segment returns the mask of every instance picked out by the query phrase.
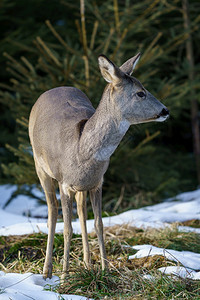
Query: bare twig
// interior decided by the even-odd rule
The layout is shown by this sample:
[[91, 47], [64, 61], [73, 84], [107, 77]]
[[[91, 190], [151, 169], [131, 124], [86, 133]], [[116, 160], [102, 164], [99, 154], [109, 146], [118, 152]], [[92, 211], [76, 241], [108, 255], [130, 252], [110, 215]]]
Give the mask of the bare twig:
[[81, 18], [82, 34], [82, 40], [83, 44], [84, 52], [86, 56], [88, 55], [87, 42], [86, 26], [85, 25], [85, 2], [84, 0], [80, 0], [80, 10]]

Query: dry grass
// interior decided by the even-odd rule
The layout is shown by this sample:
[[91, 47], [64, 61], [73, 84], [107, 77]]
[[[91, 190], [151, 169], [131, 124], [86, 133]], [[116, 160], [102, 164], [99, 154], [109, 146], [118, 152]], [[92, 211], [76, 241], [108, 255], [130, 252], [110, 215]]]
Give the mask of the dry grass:
[[[71, 293], [85, 295], [95, 299], [183, 299], [200, 299], [200, 283], [178, 278], [176, 280], [161, 274], [156, 269], [177, 263], [169, 261], [164, 257], [159, 255], [129, 260], [128, 257], [137, 252], [130, 247], [124, 246], [132, 246], [136, 244], [149, 244], [160, 247], [169, 248], [177, 250], [188, 250], [200, 253], [200, 237], [196, 234], [179, 232], [175, 225], [170, 228], [159, 230], [154, 229], [142, 230], [127, 225], [105, 228], [105, 241], [109, 264], [109, 271], [103, 272], [100, 267], [100, 260], [98, 243], [95, 233], [89, 234], [89, 240], [92, 257], [92, 266], [90, 270], [86, 270], [83, 262], [82, 241], [80, 235], [74, 235], [72, 241], [70, 263], [70, 271], [67, 280], [58, 287], [57, 291], [61, 293]], [[25, 272], [42, 273], [45, 255], [46, 240], [47, 236], [43, 234], [36, 234], [26, 236], [0, 237], [0, 269], [7, 272]], [[63, 252], [63, 236], [58, 234], [55, 236], [53, 269], [54, 275], [60, 276]], [[143, 276], [152, 275], [154, 279], [152, 281]]]
[[200, 228], [200, 220], [196, 219], [192, 219], [192, 220], [185, 221], [181, 223], [180, 224], [180, 225], [193, 227], [194, 228]]

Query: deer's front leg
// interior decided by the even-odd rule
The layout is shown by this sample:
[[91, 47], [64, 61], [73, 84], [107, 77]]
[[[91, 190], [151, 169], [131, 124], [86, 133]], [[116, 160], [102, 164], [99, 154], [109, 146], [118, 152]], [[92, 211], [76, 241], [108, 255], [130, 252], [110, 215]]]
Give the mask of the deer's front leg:
[[103, 236], [103, 231], [102, 212], [102, 187], [99, 188], [91, 191], [90, 192], [90, 197], [94, 214], [95, 224], [94, 223], [96, 233], [98, 238], [99, 245], [101, 258], [102, 266], [103, 271], [107, 266], [107, 261], [105, 248]]
[[72, 228], [71, 219], [72, 221], [72, 207], [73, 195], [75, 194], [69, 191], [67, 195], [63, 190], [62, 185], [59, 184], [60, 193], [61, 197], [61, 202], [63, 215], [64, 225], [64, 249], [63, 266], [63, 270], [62, 279], [64, 279], [69, 269], [69, 261], [70, 245], [73, 231]]
[[84, 256], [84, 261], [87, 268], [91, 267], [90, 266], [91, 261], [90, 260], [90, 255], [88, 239], [86, 223], [87, 215], [86, 201], [86, 197], [87, 193], [85, 192], [77, 192], [76, 196], [78, 214], [81, 227], [82, 235], [83, 250]]

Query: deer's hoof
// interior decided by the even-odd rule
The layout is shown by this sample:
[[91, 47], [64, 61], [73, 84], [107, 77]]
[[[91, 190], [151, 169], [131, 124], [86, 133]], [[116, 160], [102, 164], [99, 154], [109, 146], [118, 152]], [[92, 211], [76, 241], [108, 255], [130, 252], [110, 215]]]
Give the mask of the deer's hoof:
[[52, 276], [52, 264], [48, 264], [50, 265], [44, 266], [43, 273], [43, 278], [45, 279], [50, 278], [51, 280]]
[[64, 282], [66, 280], [68, 273], [64, 272], [65, 273], [62, 273], [61, 277], [61, 281]]

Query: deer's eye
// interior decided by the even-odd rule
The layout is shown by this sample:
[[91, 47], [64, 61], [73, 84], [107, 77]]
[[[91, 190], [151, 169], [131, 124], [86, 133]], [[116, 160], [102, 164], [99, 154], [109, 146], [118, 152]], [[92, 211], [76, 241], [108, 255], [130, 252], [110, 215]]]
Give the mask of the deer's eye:
[[145, 93], [141, 91], [142, 92], [138, 92], [137, 95], [138, 96], [141, 98], [147, 97], [146, 96], [146, 94]]

